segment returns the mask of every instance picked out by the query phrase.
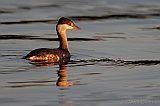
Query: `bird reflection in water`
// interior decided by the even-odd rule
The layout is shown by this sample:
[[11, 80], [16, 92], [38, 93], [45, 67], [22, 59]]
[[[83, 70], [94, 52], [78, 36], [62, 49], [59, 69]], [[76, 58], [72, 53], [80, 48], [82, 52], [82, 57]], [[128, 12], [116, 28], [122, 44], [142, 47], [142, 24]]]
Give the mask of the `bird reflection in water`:
[[63, 87], [67, 87], [73, 85], [73, 83], [69, 81], [68, 82], [67, 71], [67, 65], [62, 64], [64, 65], [59, 65], [59, 69], [57, 73], [58, 75], [58, 79], [56, 83], [57, 86]]
[[64, 60], [57, 63], [50, 61], [31, 61], [30, 63], [37, 66], [48, 66], [59, 65], [59, 70], [57, 72], [58, 78], [56, 84], [57, 86], [62, 87], [68, 87], [73, 85], [73, 82], [69, 81], [68, 82], [67, 69], [67, 65], [70, 60], [71, 59], [64, 59]]

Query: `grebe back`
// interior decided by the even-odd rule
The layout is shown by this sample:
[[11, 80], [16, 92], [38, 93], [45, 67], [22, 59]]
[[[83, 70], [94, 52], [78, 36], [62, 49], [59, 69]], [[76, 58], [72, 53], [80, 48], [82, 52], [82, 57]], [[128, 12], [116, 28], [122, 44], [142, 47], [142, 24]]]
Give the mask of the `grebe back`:
[[24, 57], [25, 59], [33, 61], [47, 61], [58, 62], [64, 59], [66, 59], [70, 58], [70, 54], [68, 49], [68, 45], [66, 33], [66, 30], [76, 29], [80, 29], [79, 27], [75, 25], [72, 21], [66, 18], [62, 17], [61, 17], [58, 22], [56, 26], [56, 29], [59, 40], [59, 48], [54, 49], [48, 48], [42, 48], [36, 49], [32, 51]]

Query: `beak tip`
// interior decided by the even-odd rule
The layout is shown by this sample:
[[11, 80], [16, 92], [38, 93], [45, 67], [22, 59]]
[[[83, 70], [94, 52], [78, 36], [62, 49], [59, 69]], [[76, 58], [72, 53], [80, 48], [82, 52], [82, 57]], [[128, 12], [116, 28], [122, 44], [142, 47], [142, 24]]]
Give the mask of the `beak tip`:
[[81, 29], [77, 26], [76, 25], [75, 29], [79, 30]]
[[80, 30], [81, 28], [74, 24], [73, 23], [73, 27], [72, 25], [73, 29]]

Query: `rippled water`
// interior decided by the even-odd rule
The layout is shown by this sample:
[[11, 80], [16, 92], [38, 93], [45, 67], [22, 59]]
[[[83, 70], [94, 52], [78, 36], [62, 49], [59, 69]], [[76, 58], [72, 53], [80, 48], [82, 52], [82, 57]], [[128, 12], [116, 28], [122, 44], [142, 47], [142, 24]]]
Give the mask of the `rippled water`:
[[[82, 1], [76, 0], [0, 0], [0, 106], [71, 106], [107, 106], [141, 106], [145, 105], [152, 106], [160, 106], [160, 45], [160, 1], [158, 0], [88, 0]], [[68, 31], [67, 33], [70, 51], [72, 55], [71, 60], [67, 65], [57, 65], [52, 63], [44, 64], [40, 63], [36, 64], [21, 58], [34, 49], [43, 47], [54, 48], [58, 47], [58, 40], [55, 30], [55, 26], [58, 18], [62, 16], [71, 18], [82, 30], [78, 31]]]

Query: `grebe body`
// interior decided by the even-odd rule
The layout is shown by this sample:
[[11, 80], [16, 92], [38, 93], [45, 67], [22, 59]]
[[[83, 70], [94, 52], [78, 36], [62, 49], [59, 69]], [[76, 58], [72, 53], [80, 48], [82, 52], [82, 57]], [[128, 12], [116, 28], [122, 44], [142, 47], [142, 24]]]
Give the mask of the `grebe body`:
[[32, 51], [28, 54], [25, 56], [25, 59], [36, 61], [49, 61], [58, 62], [63, 60], [64, 59], [69, 59], [70, 58], [70, 54], [68, 50], [58, 49], [60, 48], [56, 49], [44, 48], [38, 48], [40, 49], [36, 49]]
[[70, 54], [68, 49], [68, 45], [66, 33], [66, 30], [75, 29], [80, 29], [79, 27], [75, 25], [72, 21], [66, 18], [62, 17], [63, 18], [60, 18], [56, 26], [56, 29], [59, 40], [59, 48], [54, 49], [48, 48], [42, 48], [36, 49], [32, 51], [24, 57], [25, 59], [33, 61], [49, 61], [56, 62], [63, 61], [63, 59], [68, 59], [70, 58]]

